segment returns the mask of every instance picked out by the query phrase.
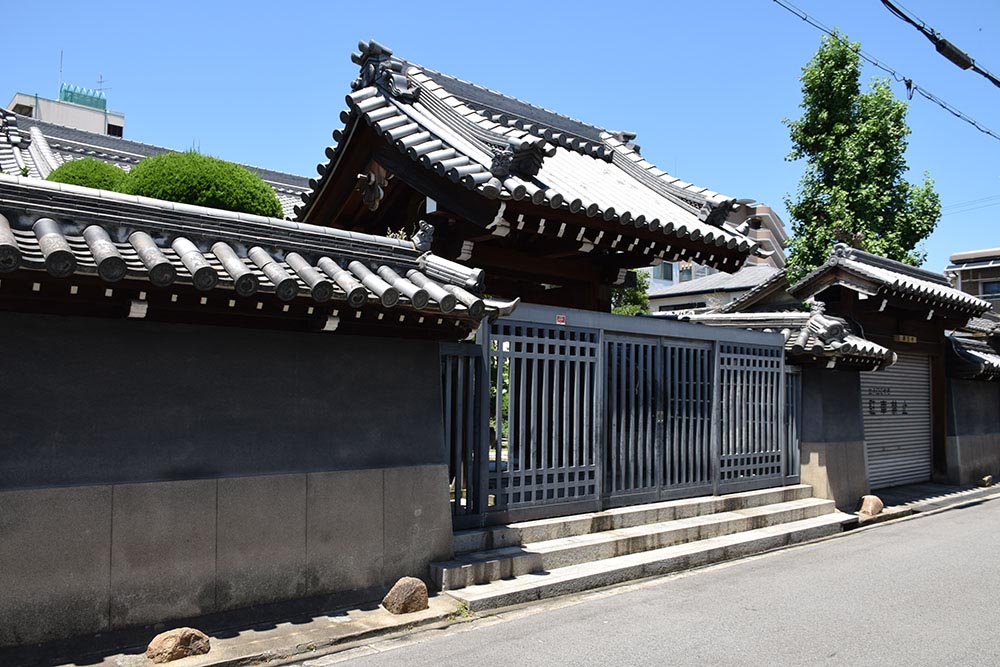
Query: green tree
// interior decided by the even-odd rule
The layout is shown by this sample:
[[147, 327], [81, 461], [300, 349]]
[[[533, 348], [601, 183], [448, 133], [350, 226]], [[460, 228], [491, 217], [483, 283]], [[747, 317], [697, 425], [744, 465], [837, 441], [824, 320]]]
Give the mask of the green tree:
[[145, 158], [129, 172], [122, 185], [122, 192], [159, 199], [278, 218], [282, 217], [281, 205], [273, 190], [256, 174], [239, 165], [193, 152], [167, 153]]
[[649, 274], [645, 271], [636, 271], [636, 286], [631, 288], [617, 287], [612, 289], [612, 313], [632, 316], [648, 312], [649, 308], [648, 290], [649, 286]]
[[59, 166], [48, 175], [47, 180], [52, 181], [111, 191], [120, 191], [127, 174], [124, 170], [114, 165], [91, 158], [83, 158], [66, 162]]
[[845, 36], [824, 37], [821, 46], [802, 73], [803, 113], [799, 120], [784, 120], [789, 127], [793, 147], [786, 160], [805, 160], [806, 166], [795, 198], [786, 195], [785, 202], [791, 215], [793, 232], [787, 271], [792, 282], [825, 261], [837, 241], [866, 251], [918, 266], [926, 255], [918, 246], [933, 230], [940, 216], [940, 200], [927, 173], [919, 186], [905, 181], [907, 169], [904, 155], [910, 130], [906, 122], [907, 103], [894, 97], [887, 79], [874, 78], [867, 92], [860, 92], [860, 43], [849, 43]]

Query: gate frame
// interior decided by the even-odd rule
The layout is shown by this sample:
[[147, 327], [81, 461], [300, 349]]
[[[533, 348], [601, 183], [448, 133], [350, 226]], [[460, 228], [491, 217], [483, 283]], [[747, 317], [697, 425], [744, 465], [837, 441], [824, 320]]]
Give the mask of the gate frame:
[[[669, 340], [698, 341], [710, 344], [712, 359], [712, 392], [710, 450], [713, 495], [719, 495], [719, 472], [721, 424], [720, 403], [720, 343], [728, 343], [767, 347], [780, 350], [780, 368], [779, 407], [784, 441], [791, 430], [788, 423], [787, 378], [794, 367], [785, 364], [784, 339], [780, 334], [712, 326], [659, 317], [634, 317], [534, 304], [521, 304], [513, 315], [497, 321], [509, 325], [569, 327], [597, 332], [598, 359], [596, 364], [594, 405], [606, 405], [607, 369], [606, 348], [608, 337], [643, 338], [656, 341], [658, 355], [662, 355], [664, 346]], [[655, 498], [644, 498], [648, 493], [613, 496], [606, 489], [605, 471], [608, 428], [607, 409], [596, 410], [594, 426], [594, 437], [597, 493], [593, 499], [541, 504], [532, 507], [491, 509], [481, 506], [484, 500], [488, 502], [490, 386], [488, 382], [479, 384], [484, 394], [479, 397], [478, 432], [474, 438], [477, 452], [486, 452], [486, 456], [478, 456], [475, 504], [480, 505], [477, 512], [452, 513], [456, 529], [476, 527], [602, 510], [607, 508], [690, 496], [681, 489], [675, 494], [667, 493]], [[448, 354], [479, 358], [480, 377], [489, 378], [491, 330], [495, 323], [484, 323], [476, 333], [475, 342], [441, 344], [442, 362]], [[788, 475], [788, 450], [793, 443], [784, 442], [781, 451], [781, 478], [745, 482], [746, 489], [782, 486], [798, 483], [799, 475]], [[446, 443], [450, 464], [454, 456], [450, 443]], [[737, 492], [736, 485], [727, 484], [726, 493]]]

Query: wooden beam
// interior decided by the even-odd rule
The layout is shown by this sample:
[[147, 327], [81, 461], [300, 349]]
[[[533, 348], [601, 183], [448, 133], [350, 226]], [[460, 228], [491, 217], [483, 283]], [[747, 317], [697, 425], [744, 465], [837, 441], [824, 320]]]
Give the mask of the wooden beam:
[[373, 150], [373, 154], [376, 160], [397, 177], [422, 194], [436, 200], [463, 218], [481, 227], [486, 227], [494, 220], [500, 205], [499, 201], [492, 201], [426, 169], [419, 165], [380, 138], [376, 138]]

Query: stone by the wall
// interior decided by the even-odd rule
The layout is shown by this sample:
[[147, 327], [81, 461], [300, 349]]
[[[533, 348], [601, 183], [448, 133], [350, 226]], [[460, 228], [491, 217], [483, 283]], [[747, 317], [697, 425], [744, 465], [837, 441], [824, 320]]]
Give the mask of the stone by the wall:
[[404, 577], [398, 580], [382, 601], [382, 605], [390, 612], [394, 614], [400, 614], [411, 613], [428, 609], [428, 591], [425, 583], [419, 579], [412, 577]]
[[869, 492], [869, 484], [865, 464], [865, 444], [863, 440], [846, 442], [812, 442], [804, 441], [800, 442], [801, 462], [800, 473], [802, 483], [813, 486], [813, 496], [835, 501], [839, 509], [852, 513], [857, 507], [858, 498]]
[[991, 487], [994, 483], [992, 475], [986, 475], [979, 480], [978, 485], [981, 487]]
[[182, 627], [162, 633], [153, 638], [146, 650], [146, 657], [154, 663], [164, 663], [195, 655], [202, 655], [210, 652], [210, 642], [209, 637], [197, 629], [186, 627]]
[[883, 501], [875, 495], [864, 495], [861, 500], [861, 506], [859, 513], [869, 516], [874, 516], [882, 512], [884, 505]]

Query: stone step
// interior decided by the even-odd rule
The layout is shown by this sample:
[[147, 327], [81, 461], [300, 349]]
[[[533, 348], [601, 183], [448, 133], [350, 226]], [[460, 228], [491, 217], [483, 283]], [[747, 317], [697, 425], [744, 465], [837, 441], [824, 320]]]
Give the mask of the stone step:
[[743, 509], [808, 498], [812, 496], [812, 489], [809, 485], [800, 484], [717, 496], [707, 496], [659, 502], [562, 517], [528, 521], [487, 528], [459, 531], [454, 534], [454, 554], [460, 554], [545, 541], [603, 531]]
[[811, 518], [835, 512], [834, 501], [815, 498], [804, 498], [781, 503], [609, 530], [540, 542], [464, 554], [452, 560], [431, 564], [431, 578], [440, 590], [452, 590], [535, 572], [549, 571], [591, 561], [601, 560], [754, 529]]
[[743, 557], [841, 532], [843, 525], [857, 518], [840, 511], [816, 517], [698, 541], [550, 570], [451, 591], [446, 594], [464, 603], [472, 612], [512, 605], [684, 570], [719, 562]]

